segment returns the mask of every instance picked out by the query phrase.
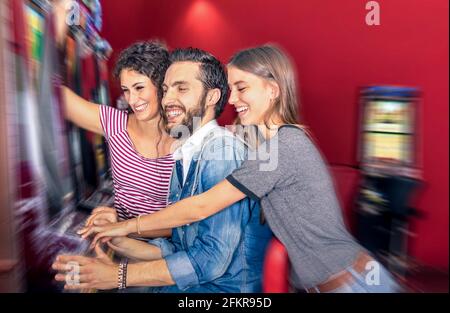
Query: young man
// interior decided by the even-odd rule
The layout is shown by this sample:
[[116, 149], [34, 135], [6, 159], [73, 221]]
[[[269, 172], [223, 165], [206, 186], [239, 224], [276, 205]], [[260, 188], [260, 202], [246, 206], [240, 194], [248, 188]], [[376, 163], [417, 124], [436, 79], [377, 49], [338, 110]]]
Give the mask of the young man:
[[[67, 275], [60, 273], [55, 278], [60, 281], [66, 280], [66, 288], [73, 289], [87, 288], [110, 289], [127, 286], [150, 286], [148, 292], [261, 292], [261, 280], [263, 260], [267, 243], [272, 236], [268, 226], [260, 223], [260, 208], [258, 202], [245, 198], [217, 214], [200, 222], [174, 229], [170, 240], [161, 238], [149, 241], [150, 245], [128, 238], [120, 238], [112, 247], [124, 255], [140, 260], [152, 260], [125, 265], [118, 266], [107, 260], [97, 244], [96, 250], [100, 257], [95, 259], [76, 256], [60, 256], [54, 264], [55, 269], [65, 272], [68, 262], [78, 262], [80, 266], [77, 284], [67, 284]], [[174, 154], [176, 164], [172, 175], [169, 199], [171, 203], [206, 191], [222, 180], [239, 167], [246, 154], [245, 145], [226, 130], [218, 126], [216, 120], [223, 110], [228, 94], [227, 78], [221, 63], [208, 53], [197, 49], [190, 48], [174, 50], [170, 58], [171, 64], [166, 73], [163, 87], [164, 95], [162, 103], [167, 117], [167, 125], [172, 135], [186, 140]], [[96, 232], [112, 229], [114, 234], [123, 235], [139, 231], [139, 224], [132, 220], [91, 229]]]

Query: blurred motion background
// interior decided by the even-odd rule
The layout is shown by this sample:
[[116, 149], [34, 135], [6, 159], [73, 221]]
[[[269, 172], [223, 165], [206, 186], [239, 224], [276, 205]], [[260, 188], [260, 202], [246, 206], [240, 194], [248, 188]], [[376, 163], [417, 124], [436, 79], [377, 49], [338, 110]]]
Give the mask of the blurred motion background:
[[[448, 292], [449, 232], [449, 140], [449, 83], [448, 0], [379, 0], [380, 25], [367, 25], [366, 0], [276, 0], [151, 0], [80, 0], [68, 2], [80, 9], [80, 19], [70, 27], [66, 68], [60, 68], [54, 34], [61, 25], [52, 13], [60, 1], [0, 0], [0, 292], [24, 292], [61, 291], [53, 281], [50, 265], [58, 252], [84, 252], [87, 246], [74, 233], [95, 206], [112, 204], [112, 191], [107, 149], [103, 139], [63, 121], [59, 91], [62, 75], [68, 75], [70, 87], [87, 99], [107, 105], [121, 106], [119, 83], [112, 78], [111, 71], [119, 52], [136, 41], [158, 38], [166, 42], [169, 48], [193, 46], [209, 51], [225, 63], [237, 50], [270, 42], [279, 44], [292, 58], [297, 70], [301, 119], [310, 129], [330, 166], [348, 227], [354, 236], [385, 263], [410, 292]], [[264, 279], [265, 291], [285, 292], [290, 290], [287, 281], [288, 261], [273, 256], [284, 255], [283, 248], [275, 244], [268, 251], [266, 266], [276, 277], [266, 271]], [[236, 115], [228, 105], [218, 122], [223, 125], [230, 124]]]

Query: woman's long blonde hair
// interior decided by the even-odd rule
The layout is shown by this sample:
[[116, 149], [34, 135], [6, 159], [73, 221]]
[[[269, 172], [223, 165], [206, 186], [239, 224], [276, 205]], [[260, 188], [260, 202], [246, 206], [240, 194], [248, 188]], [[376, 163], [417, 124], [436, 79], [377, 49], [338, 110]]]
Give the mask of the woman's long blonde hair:
[[265, 79], [276, 83], [279, 88], [279, 95], [271, 105], [269, 109], [265, 114], [264, 118], [264, 122], [267, 128], [274, 115], [279, 118], [283, 124], [288, 124], [299, 125], [298, 102], [295, 70], [289, 57], [282, 49], [272, 44], [267, 44], [262, 46], [242, 50], [233, 55], [228, 65], [253, 74]]
[[[279, 95], [264, 114], [264, 123], [266, 128], [270, 129], [270, 122], [276, 117], [281, 120], [281, 124], [286, 125], [294, 125], [303, 130], [308, 135], [310, 135], [306, 127], [299, 122], [299, 105], [297, 93], [296, 74], [290, 58], [281, 48], [273, 44], [266, 44], [266, 45], [250, 48], [239, 51], [233, 55], [228, 64], [241, 70], [255, 75], [262, 78], [276, 83], [279, 88]], [[248, 126], [243, 139], [251, 146], [256, 148], [259, 144], [259, 137], [257, 134], [257, 127], [254, 127], [254, 131], [249, 131]], [[240, 124], [239, 118], [237, 118], [234, 124]]]

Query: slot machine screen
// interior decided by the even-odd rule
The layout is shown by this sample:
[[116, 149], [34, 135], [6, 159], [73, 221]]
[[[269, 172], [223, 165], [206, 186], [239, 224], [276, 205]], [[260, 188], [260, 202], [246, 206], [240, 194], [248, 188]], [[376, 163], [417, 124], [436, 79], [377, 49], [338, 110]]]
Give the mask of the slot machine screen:
[[30, 60], [31, 74], [33, 83], [37, 86], [38, 79], [38, 75], [40, 71], [40, 66], [42, 62], [42, 58], [44, 49], [43, 45], [44, 41], [43, 38], [45, 22], [44, 16], [30, 4], [26, 4], [24, 12], [28, 26], [28, 30], [26, 34], [26, 44]]
[[25, 4], [24, 11], [26, 26], [26, 32], [25, 36], [29, 62], [32, 87], [36, 96], [37, 113], [35, 117], [37, 122], [38, 153], [41, 155], [43, 180], [45, 184], [48, 204], [48, 211], [50, 218], [73, 206], [74, 189], [70, 169], [70, 164], [68, 146], [68, 137], [65, 123], [62, 112], [62, 106], [59, 88], [56, 84], [58, 72], [57, 65], [54, 61], [56, 57], [56, 47], [48, 18], [44, 18], [46, 14], [30, 2]]
[[404, 101], [384, 100], [372, 100], [365, 103], [364, 111], [363, 132], [363, 148], [362, 155], [364, 163], [387, 163], [401, 165], [411, 165], [414, 161], [413, 155], [414, 141], [414, 116], [411, 102]]

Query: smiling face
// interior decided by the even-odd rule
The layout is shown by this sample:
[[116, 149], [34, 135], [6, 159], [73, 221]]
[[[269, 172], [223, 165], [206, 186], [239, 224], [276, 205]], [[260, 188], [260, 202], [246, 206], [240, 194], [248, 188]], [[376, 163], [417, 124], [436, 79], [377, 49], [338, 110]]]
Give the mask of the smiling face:
[[159, 116], [158, 105], [158, 100], [157, 89], [152, 82], [150, 78], [133, 70], [125, 69], [121, 71], [120, 78], [122, 91], [127, 102], [134, 113], [137, 120], [140, 121], [149, 121]]
[[257, 125], [264, 124], [264, 116], [271, 106], [271, 102], [275, 94], [275, 89], [273, 83], [249, 72], [243, 71], [231, 65], [228, 68], [228, 81], [231, 92], [230, 94], [229, 103], [233, 105], [243, 125]]
[[162, 104], [167, 117], [167, 127], [169, 130], [179, 125], [183, 125], [188, 127], [191, 134], [193, 130], [193, 118], [196, 117], [202, 118], [205, 112], [205, 104], [206, 96], [205, 89], [202, 82], [198, 79], [200, 67], [198, 63], [192, 62], [175, 62], [168, 68], [163, 85], [163, 91], [164, 95], [162, 100]]

